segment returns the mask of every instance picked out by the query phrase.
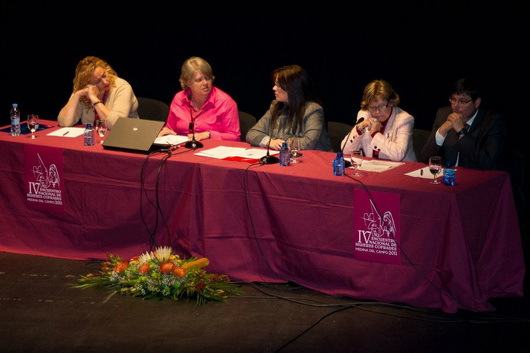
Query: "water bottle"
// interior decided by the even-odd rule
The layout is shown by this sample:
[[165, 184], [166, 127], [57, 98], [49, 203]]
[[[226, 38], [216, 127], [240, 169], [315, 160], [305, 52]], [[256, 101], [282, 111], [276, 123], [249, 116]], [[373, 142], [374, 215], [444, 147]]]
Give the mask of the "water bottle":
[[87, 146], [93, 146], [94, 144], [94, 132], [90, 123], [87, 123], [84, 132], [84, 145]]
[[280, 154], [279, 161], [280, 166], [289, 166], [290, 164], [290, 151], [287, 142], [283, 142], [282, 146], [280, 150]]
[[454, 186], [456, 183], [455, 173], [455, 169], [449, 164], [447, 164], [443, 171], [443, 183], [446, 185], [450, 186]]
[[345, 171], [345, 164], [344, 157], [342, 152], [337, 152], [337, 155], [333, 161], [333, 171], [334, 175], [339, 176], [340, 176], [344, 175]]
[[11, 127], [10, 131], [12, 136], [19, 136], [21, 132], [20, 119], [20, 111], [17, 103], [13, 103], [10, 112], [11, 123]]

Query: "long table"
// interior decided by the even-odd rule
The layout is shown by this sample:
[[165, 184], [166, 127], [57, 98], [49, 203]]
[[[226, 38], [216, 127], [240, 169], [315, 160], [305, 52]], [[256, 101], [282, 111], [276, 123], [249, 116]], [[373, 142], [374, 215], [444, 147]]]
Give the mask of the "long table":
[[[404, 175], [425, 165], [409, 162], [383, 173], [368, 172], [357, 180], [333, 175], [331, 164], [334, 154], [320, 151], [305, 151], [301, 163], [287, 167], [264, 165], [196, 156], [192, 150], [179, 148], [170, 156], [166, 153], [152, 155], [106, 150], [101, 145], [83, 146], [83, 136], [72, 138], [46, 135], [59, 128], [55, 121], [43, 121], [48, 130], [38, 131], [36, 140], [0, 132], [0, 187], [2, 198], [0, 202], [0, 251], [82, 260], [105, 259], [109, 253], [129, 258], [150, 250], [155, 245], [169, 245], [184, 256], [209, 257], [209, 272], [228, 274], [232, 280], [252, 282], [294, 282], [311, 289], [332, 295], [384, 302], [400, 303], [452, 312], [462, 309], [476, 311], [494, 310], [488, 299], [497, 297], [522, 296], [525, 267], [518, 221], [508, 173], [458, 168], [456, 186], [434, 185], [425, 179]], [[354, 255], [354, 192], [359, 191], [399, 194], [400, 262], [392, 264], [360, 259]], [[60, 212], [28, 207], [24, 183], [24, 151], [28, 146], [59, 151], [62, 155], [62, 180], [64, 191], [64, 210]], [[247, 143], [205, 140], [203, 150], [222, 145], [248, 147]]]

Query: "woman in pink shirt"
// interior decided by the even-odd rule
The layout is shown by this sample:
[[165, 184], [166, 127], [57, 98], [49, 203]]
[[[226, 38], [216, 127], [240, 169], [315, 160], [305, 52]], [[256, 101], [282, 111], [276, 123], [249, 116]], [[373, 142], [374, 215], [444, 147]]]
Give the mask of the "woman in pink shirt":
[[195, 134], [195, 140], [198, 141], [210, 138], [220, 140], [240, 141], [240, 129], [237, 103], [227, 93], [212, 85], [215, 79], [211, 67], [207, 61], [199, 57], [191, 57], [184, 62], [181, 69], [180, 82], [182, 90], [175, 95], [171, 103], [168, 117], [165, 125], [158, 136], [171, 134], [176, 135], [187, 135], [191, 139], [193, 125]]

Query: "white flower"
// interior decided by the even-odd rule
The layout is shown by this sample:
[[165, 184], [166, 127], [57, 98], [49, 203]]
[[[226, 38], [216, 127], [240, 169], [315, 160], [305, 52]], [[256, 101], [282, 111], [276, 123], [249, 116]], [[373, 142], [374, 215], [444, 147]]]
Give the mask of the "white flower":
[[155, 249], [154, 253], [154, 257], [160, 262], [163, 262], [168, 261], [172, 253], [172, 248], [168, 246], [164, 246], [166, 247], [159, 247]]
[[152, 252], [146, 252], [139, 256], [138, 260], [140, 264], [143, 263], [147, 262], [152, 259], [154, 258], [154, 256]]

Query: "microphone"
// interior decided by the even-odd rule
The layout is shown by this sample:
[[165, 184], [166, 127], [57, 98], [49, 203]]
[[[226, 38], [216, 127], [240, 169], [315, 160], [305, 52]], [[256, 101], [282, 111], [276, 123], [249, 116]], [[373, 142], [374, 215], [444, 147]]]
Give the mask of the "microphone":
[[[359, 124], [365, 120], [364, 116], [363, 118], [362, 116], [354, 125], [347, 136], [346, 141], [343, 147], [342, 146], [342, 151], [341, 151], [344, 156], [344, 147], [345, 147], [348, 140], [354, 128]], [[351, 167], [351, 162], [345, 160], [345, 168]]]
[[185, 149], [186, 148], [195, 150], [195, 149], [204, 147], [203, 146], [203, 144], [195, 139], [194, 122], [195, 118], [194, 118], [192, 110], [193, 110], [192, 103], [191, 95], [188, 96], [190, 115], [191, 118], [189, 126], [189, 131], [192, 135], [192, 139], [184, 144]]
[[[259, 163], [262, 164], [274, 164], [279, 163], [279, 158], [278, 158], [274, 156], [270, 155], [270, 145], [272, 138], [272, 136], [270, 136], [267, 146], [267, 151], [266, 155], [260, 158]], [[270, 127], [272, 131], [272, 126], [270, 126]]]

